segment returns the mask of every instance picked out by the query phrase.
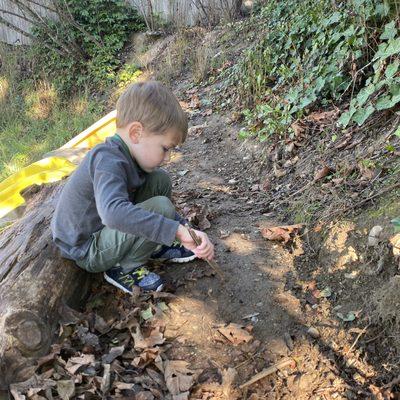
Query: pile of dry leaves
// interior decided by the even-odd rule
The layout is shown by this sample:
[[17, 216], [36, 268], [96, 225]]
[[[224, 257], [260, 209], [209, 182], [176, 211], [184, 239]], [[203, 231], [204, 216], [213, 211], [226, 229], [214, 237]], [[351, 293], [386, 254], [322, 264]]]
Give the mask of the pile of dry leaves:
[[[92, 296], [85, 314], [78, 313], [69, 308], [64, 308], [64, 319], [59, 332], [59, 340], [52, 347], [51, 353], [38, 360], [33, 376], [25, 382], [12, 384], [9, 389], [16, 400], [29, 399], [71, 399], [130, 398], [138, 400], [167, 399], [179, 400], [190, 399], [239, 399], [239, 391], [233, 387], [237, 372], [233, 368], [221, 369], [211, 376], [207, 371], [193, 370], [187, 361], [180, 359], [168, 359], [166, 352], [170, 346], [163, 333], [166, 327], [165, 314], [169, 312], [168, 300], [175, 296], [169, 293], [140, 294], [139, 291], [132, 296], [111, 294], [112, 304], [105, 303], [109, 297], [104, 296], [104, 292], [113, 290], [106, 287]], [[219, 332], [233, 345], [252, 341], [251, 326], [245, 327], [234, 324], [218, 327]]]

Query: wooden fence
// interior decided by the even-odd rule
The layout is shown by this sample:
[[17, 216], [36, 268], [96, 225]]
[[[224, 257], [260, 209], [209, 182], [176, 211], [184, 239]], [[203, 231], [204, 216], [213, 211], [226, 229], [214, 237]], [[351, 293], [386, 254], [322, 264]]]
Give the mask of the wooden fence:
[[[237, 7], [238, 0], [126, 0], [131, 6], [135, 7], [138, 11], [145, 19], [148, 26], [152, 29], [156, 29], [160, 20], [172, 23], [177, 26], [193, 26], [200, 22], [205, 23], [213, 23], [222, 18], [229, 18], [232, 14], [235, 7]], [[31, 40], [28, 36], [23, 34], [23, 32], [29, 33], [32, 25], [29, 21], [30, 18], [20, 5], [27, 1], [30, 7], [36, 11], [39, 15], [44, 16], [51, 17], [52, 13], [47, 6], [51, 5], [51, 0], [0, 0], [0, 42], [4, 42], [10, 44], [29, 44]], [[16, 29], [11, 26], [12, 24]]]

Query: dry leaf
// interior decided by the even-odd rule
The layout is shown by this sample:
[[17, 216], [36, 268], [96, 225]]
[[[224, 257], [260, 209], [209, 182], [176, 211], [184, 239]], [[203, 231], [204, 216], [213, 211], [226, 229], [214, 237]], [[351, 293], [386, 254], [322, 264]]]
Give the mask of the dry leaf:
[[131, 389], [135, 386], [134, 385], [133, 383], [128, 383], [116, 381], [113, 382], [113, 387], [119, 390], [133, 390]]
[[105, 394], [110, 390], [111, 384], [111, 379], [110, 368], [111, 368], [110, 364], [104, 364], [104, 370], [102, 379], [100, 389], [103, 394]]
[[79, 357], [71, 357], [68, 361], [65, 367], [66, 370], [72, 375], [73, 375], [83, 366], [89, 365], [94, 363], [95, 361], [95, 356], [92, 354], [83, 354]]
[[364, 180], [372, 180], [376, 175], [376, 170], [374, 169], [369, 168], [359, 163], [358, 167], [362, 176], [361, 179]]
[[248, 331], [246, 326], [245, 328], [245, 326], [233, 323], [231, 323], [227, 326], [218, 328], [218, 331], [232, 343], [232, 344], [237, 345], [251, 341], [253, 337], [252, 336]]
[[313, 112], [306, 117], [305, 120], [312, 122], [316, 122], [327, 121], [325, 120], [331, 121], [338, 113], [338, 111], [336, 110], [329, 110], [331, 111], [317, 112]]
[[285, 176], [287, 172], [285, 170], [281, 169], [276, 165], [278, 164], [274, 164], [273, 169], [275, 177], [277, 177], [277, 178]]
[[126, 346], [118, 346], [120, 347], [115, 347], [111, 348], [108, 354], [102, 356], [102, 363], [106, 364], [110, 364], [118, 357], [124, 353], [125, 347]]
[[196, 205], [189, 208], [190, 207], [185, 207], [183, 211], [184, 211], [185, 216], [188, 220], [190, 222], [199, 227], [201, 230], [205, 230], [211, 227], [211, 225], [208, 219], [209, 217], [210, 219], [210, 214], [207, 206], [202, 206]]
[[298, 122], [295, 122], [291, 124], [291, 127], [296, 137], [301, 137], [301, 135], [304, 131], [304, 127]]
[[167, 387], [169, 391], [173, 396], [174, 400], [188, 399], [190, 389], [194, 383], [194, 372], [190, 370], [186, 367], [190, 364], [185, 361], [181, 360], [168, 360], [164, 362], [164, 375], [166, 382]]
[[317, 171], [316, 172], [314, 176], [314, 181], [317, 181], [325, 177], [330, 174], [332, 170], [327, 166], [324, 166], [324, 167]]
[[237, 372], [235, 368], [229, 368], [227, 369], [222, 371], [222, 381], [223, 393], [227, 399], [231, 399], [231, 393], [235, 379], [237, 378]]
[[264, 228], [260, 231], [263, 237], [268, 240], [277, 241], [281, 241], [286, 244], [292, 239], [291, 234], [295, 235], [302, 228], [303, 224], [296, 224], [294, 225], [284, 226], [270, 227]]
[[149, 391], [142, 391], [138, 393], [136, 393], [134, 399], [137, 400], [154, 400], [154, 395]]
[[393, 255], [396, 257], [400, 257], [400, 233], [394, 236], [389, 240], [393, 248]]
[[142, 368], [154, 361], [160, 353], [160, 348], [156, 347], [152, 348], [145, 349], [138, 357], [135, 357], [131, 364], [136, 367], [138, 368]]
[[96, 314], [95, 317], [95, 323], [94, 328], [99, 332], [102, 334], [104, 334], [110, 331], [111, 329], [111, 328], [105, 321], [102, 317]]
[[132, 334], [134, 341], [134, 345], [135, 349], [144, 349], [151, 348], [157, 345], [160, 345], [164, 343], [165, 339], [160, 331], [160, 327], [157, 327], [152, 330], [150, 334], [147, 338], [144, 338], [141, 332], [139, 327], [137, 327], [135, 332], [132, 333]]
[[60, 396], [63, 400], [68, 400], [74, 396], [75, 394], [75, 385], [74, 381], [70, 380], [63, 380], [61, 381], [57, 381], [57, 391]]
[[197, 125], [189, 127], [188, 131], [188, 135], [194, 135], [199, 136], [207, 126], [208, 125], [204, 123], [204, 124]]
[[194, 94], [191, 99], [189, 106], [190, 108], [195, 109], [200, 108], [200, 100], [198, 95], [196, 94]]

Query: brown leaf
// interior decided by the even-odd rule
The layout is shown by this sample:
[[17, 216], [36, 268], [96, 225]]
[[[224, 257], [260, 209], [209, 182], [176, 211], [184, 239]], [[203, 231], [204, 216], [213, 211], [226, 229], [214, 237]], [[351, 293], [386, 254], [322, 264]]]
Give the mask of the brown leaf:
[[189, 207], [185, 207], [184, 210], [185, 217], [187, 218], [189, 222], [191, 222], [202, 230], [205, 230], [211, 227], [211, 223], [209, 222], [208, 218], [210, 218], [210, 213], [207, 206], [203, 206], [195, 205], [196, 206]]
[[361, 163], [359, 163], [358, 166], [360, 172], [362, 176], [362, 178], [360, 179], [368, 181], [373, 179], [376, 175], [376, 169], [366, 167]]
[[9, 388], [11, 393], [15, 400], [25, 400], [26, 398], [25, 393], [32, 389], [40, 388], [40, 390], [44, 390], [49, 389], [56, 386], [56, 382], [52, 380], [48, 379], [43, 379], [34, 374], [27, 380], [19, 383], [10, 384]]
[[301, 137], [301, 135], [304, 131], [304, 126], [302, 126], [299, 122], [295, 122], [291, 124], [291, 128], [292, 128], [296, 137]]
[[271, 186], [271, 183], [269, 179], [267, 178], [265, 179], [264, 180], [262, 184], [262, 190], [266, 191], [270, 190]]
[[224, 397], [228, 399], [232, 398], [231, 394], [233, 387], [234, 382], [237, 377], [237, 372], [235, 368], [229, 368], [227, 369], [222, 371], [222, 385]]
[[61, 398], [61, 399], [65, 400], [69, 400], [71, 398], [75, 395], [75, 384], [73, 380], [60, 380], [62, 381], [57, 381], [57, 391]]
[[234, 345], [238, 345], [242, 343], [246, 343], [252, 340], [252, 335], [247, 331], [245, 326], [233, 323], [231, 323], [227, 326], [218, 328], [218, 331], [225, 337]]
[[151, 348], [157, 345], [160, 345], [164, 343], [165, 339], [160, 331], [160, 327], [158, 327], [152, 330], [150, 334], [147, 338], [144, 338], [141, 332], [139, 327], [137, 327], [135, 332], [131, 332], [134, 340], [134, 345], [135, 349], [144, 349]]
[[94, 328], [99, 332], [102, 334], [104, 334], [110, 331], [111, 329], [111, 328], [105, 321], [102, 317], [96, 314], [95, 317], [95, 323]]
[[338, 111], [336, 110], [330, 110], [332, 111], [318, 112], [314, 112], [308, 115], [305, 119], [306, 120], [312, 122], [320, 122], [326, 120], [332, 120], [338, 113]]
[[149, 364], [153, 362], [161, 352], [160, 348], [156, 347], [152, 348], [148, 348], [143, 351], [138, 357], [135, 357], [131, 364], [136, 367], [138, 368], [142, 368]]
[[274, 163], [273, 169], [275, 177], [280, 178], [278, 177], [282, 177], [286, 175], [287, 171], [284, 170], [279, 168], [276, 163], [275, 165]]
[[101, 390], [103, 394], [105, 394], [110, 390], [111, 384], [111, 370], [110, 372], [111, 367], [110, 364], [104, 364], [104, 369], [103, 376], [101, 382], [100, 390]]
[[189, 106], [190, 108], [195, 109], [196, 109], [200, 108], [200, 100], [198, 95], [196, 94], [194, 94], [191, 99]]
[[154, 395], [149, 391], [142, 391], [138, 393], [136, 393], [134, 399], [137, 400], [152, 400], [154, 399]]
[[89, 365], [94, 363], [95, 361], [95, 356], [92, 354], [83, 354], [79, 357], [71, 357], [68, 361], [65, 367], [66, 370], [72, 375], [73, 375], [83, 366]]
[[187, 368], [189, 364], [188, 362], [181, 360], [168, 360], [164, 362], [164, 375], [166, 382], [167, 387], [169, 391], [173, 396], [173, 400], [182, 399], [188, 399], [190, 389], [194, 383], [194, 372]]
[[118, 347], [114, 347], [110, 349], [109, 353], [102, 356], [102, 363], [106, 364], [110, 364], [113, 361], [118, 357], [124, 353], [125, 347], [126, 346], [120, 346]]
[[314, 181], [318, 181], [318, 180], [322, 179], [331, 173], [332, 170], [327, 166], [324, 166], [324, 167], [317, 171], [316, 172], [314, 176]]
[[285, 226], [269, 227], [264, 228], [260, 231], [263, 237], [268, 240], [277, 241], [281, 241], [286, 244], [292, 239], [291, 235], [294, 235], [302, 228], [303, 224], [296, 224], [294, 225]]

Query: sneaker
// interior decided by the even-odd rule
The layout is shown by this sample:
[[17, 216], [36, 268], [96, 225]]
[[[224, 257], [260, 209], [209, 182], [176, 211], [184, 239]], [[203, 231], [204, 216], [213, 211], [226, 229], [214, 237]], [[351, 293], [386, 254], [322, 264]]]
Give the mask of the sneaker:
[[125, 273], [121, 267], [117, 266], [104, 272], [104, 277], [106, 281], [122, 290], [126, 293], [132, 293], [133, 286], [137, 286], [146, 291], [161, 291], [163, 287], [163, 282], [160, 276], [144, 267], [139, 267], [128, 273]]
[[193, 252], [185, 248], [179, 241], [175, 241], [171, 246], [164, 246], [158, 251], [154, 253], [151, 257], [152, 260], [160, 260], [165, 262], [184, 263], [194, 260], [196, 256]]

